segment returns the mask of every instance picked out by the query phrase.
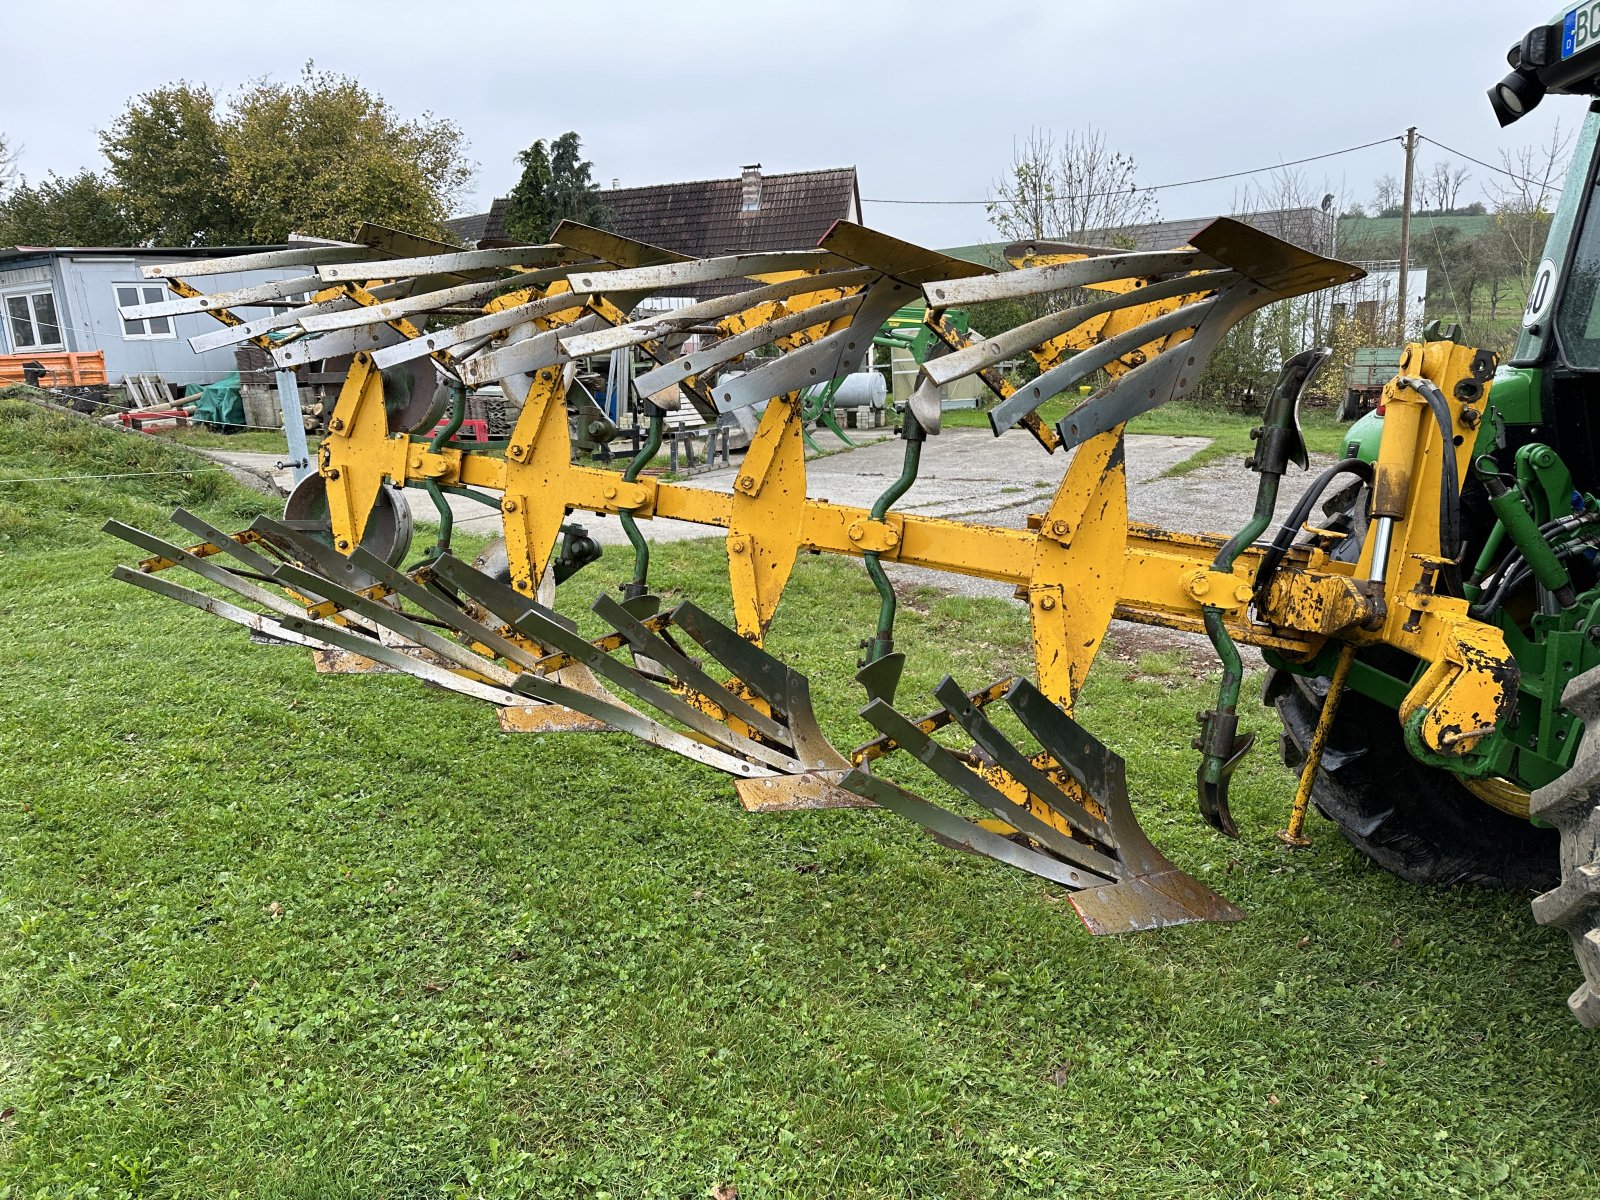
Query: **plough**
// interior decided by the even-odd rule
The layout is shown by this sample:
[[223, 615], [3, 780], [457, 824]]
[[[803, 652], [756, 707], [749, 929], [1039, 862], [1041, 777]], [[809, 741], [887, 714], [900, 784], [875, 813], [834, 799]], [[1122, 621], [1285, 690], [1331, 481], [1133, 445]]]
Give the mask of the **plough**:
[[[747, 810], [880, 806], [921, 825], [941, 842], [1003, 861], [1063, 887], [1091, 931], [1116, 932], [1243, 915], [1157, 852], [1136, 822], [1123, 761], [1074, 718], [1074, 705], [1113, 617], [1208, 634], [1225, 665], [1218, 705], [1202, 717], [1196, 785], [1205, 819], [1231, 834], [1227, 784], [1250, 739], [1238, 737], [1239, 642], [1266, 648], [1286, 670], [1328, 677], [1360, 649], [1385, 647], [1422, 665], [1393, 700], [1407, 737], [1429, 758], [1471, 775], [1475, 748], [1514, 701], [1517, 671], [1498, 629], [1474, 620], [1450, 582], [1457, 552], [1439, 502], [1465, 476], [1493, 359], [1445, 340], [1414, 344], [1386, 396], [1389, 427], [1376, 465], [1340, 464], [1371, 487], [1375, 535], [1356, 544], [1297, 513], [1269, 546], [1278, 479], [1306, 456], [1295, 407], [1320, 355], [1291, 359], [1268, 406], [1252, 466], [1260, 475], [1256, 520], [1231, 540], [1129, 524], [1122, 433], [1129, 419], [1190, 392], [1225, 332], [1260, 307], [1357, 278], [1359, 271], [1222, 218], [1176, 249], [1130, 253], [1043, 243], [1011, 248], [1012, 271], [996, 272], [841, 221], [813, 249], [694, 259], [568, 222], [546, 244], [470, 251], [368, 227], [353, 241], [156, 268], [179, 296], [162, 311], [206, 311], [223, 322], [206, 346], [256, 339], [283, 365], [347, 358], [347, 374], [312, 474], [290, 496], [285, 515], [230, 534], [179, 511], [180, 540], [108, 524], [146, 557], [117, 578], [345, 665], [381, 665], [499, 708], [505, 728], [541, 732], [621, 731], [728, 775]], [[851, 507], [808, 496], [803, 438], [808, 396], [859, 369], [889, 315], [919, 300], [936, 343], [903, 415], [904, 471], [872, 507]], [[649, 436], [624, 471], [575, 463], [567, 416], [577, 362], [619, 349], [641, 355], [640, 397], [675, 389], [709, 420], [736, 408], [763, 408], [730, 494], [685, 487], [644, 473], [661, 442], [666, 412], [648, 402]], [[897, 696], [903, 667], [888, 562], [1009, 583], [1029, 609], [1035, 665], [1032, 677], [940, 684], [932, 711], [908, 716]], [[940, 389], [974, 375], [993, 392], [992, 429], [1065, 461], [1052, 501], [1022, 530], [895, 512], [940, 424]], [[807, 680], [762, 647], [802, 550], [861, 558], [881, 602], [861, 649], [862, 724], [852, 740], [830, 740], [813, 713]], [[694, 522], [724, 535], [733, 605], [730, 626], [691, 602], [664, 603], [640, 522], [652, 517]], [[618, 515], [632, 546], [633, 570], [619, 597], [602, 595], [591, 607], [608, 632], [590, 639], [554, 609], [554, 592], [599, 551], [569, 520], [580, 512]], [[948, 308], [1034, 295], [1054, 298], [1049, 315], [983, 341], [961, 333], [943, 317]], [[523, 404], [505, 444], [455, 443], [467, 390], [493, 383]], [[500, 512], [504, 542], [472, 564], [451, 552], [449, 495], [476, 498]], [[977, 810], [970, 817], [911, 792], [881, 770], [894, 754], [912, 757]], [[411, 567], [405, 487], [425, 489], [440, 509], [440, 539]], [[208, 298], [197, 283], [210, 273], [291, 268], [295, 278]], [[1052, 426], [1038, 415], [1045, 401], [1099, 379], [1103, 384]], [[648, 299], [709, 282], [727, 293], [679, 307], [650, 307]], [[1016, 385], [999, 368], [1030, 355], [1037, 375]], [[249, 320], [233, 310], [264, 302], [278, 306]], [[282, 297], [312, 290], [310, 302], [283, 307]]]

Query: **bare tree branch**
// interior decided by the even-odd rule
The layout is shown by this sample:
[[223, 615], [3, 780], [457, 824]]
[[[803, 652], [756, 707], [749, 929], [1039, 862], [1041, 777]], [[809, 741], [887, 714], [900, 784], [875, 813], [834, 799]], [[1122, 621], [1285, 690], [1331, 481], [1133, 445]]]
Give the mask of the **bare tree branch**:
[[20, 152], [20, 148], [13, 150], [4, 135], [0, 135], [0, 193], [4, 193], [12, 184], [15, 180], [17, 175], [17, 162]]
[[1004, 236], [1013, 240], [1044, 239], [1082, 241], [1090, 234], [1108, 235], [1129, 226], [1159, 219], [1156, 197], [1136, 186], [1136, 161], [1107, 145], [1104, 134], [1092, 128], [1070, 131], [1059, 144], [1051, 130], [1035, 129], [1015, 148], [1009, 173], [994, 184], [995, 201], [988, 206], [989, 221]]
[[1551, 211], [1567, 169], [1572, 140], [1571, 133], [1564, 133], [1558, 121], [1547, 144], [1525, 146], [1501, 153], [1504, 173], [1487, 182], [1485, 188], [1493, 203], [1496, 226], [1503, 236], [1516, 263], [1523, 294], [1531, 284], [1549, 226]]

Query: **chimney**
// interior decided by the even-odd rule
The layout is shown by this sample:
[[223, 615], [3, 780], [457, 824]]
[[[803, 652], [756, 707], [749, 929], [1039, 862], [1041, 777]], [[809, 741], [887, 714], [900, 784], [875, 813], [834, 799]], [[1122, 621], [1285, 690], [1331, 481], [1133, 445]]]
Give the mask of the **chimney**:
[[742, 189], [740, 210], [742, 214], [758, 213], [761, 208], [761, 192], [762, 186], [761, 163], [744, 165], [741, 170], [741, 179]]

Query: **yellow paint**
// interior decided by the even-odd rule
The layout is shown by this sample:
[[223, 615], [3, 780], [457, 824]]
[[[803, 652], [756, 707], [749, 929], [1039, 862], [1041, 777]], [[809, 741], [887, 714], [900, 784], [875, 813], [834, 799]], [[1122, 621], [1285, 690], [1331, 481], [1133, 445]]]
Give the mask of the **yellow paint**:
[[[572, 510], [668, 517], [724, 530], [736, 624], [754, 642], [765, 636], [801, 549], [857, 556], [870, 551], [901, 563], [1007, 582], [1028, 600], [1039, 686], [1058, 704], [1070, 711], [1113, 616], [1173, 628], [1199, 630], [1203, 606], [1222, 608], [1234, 639], [1310, 660], [1331, 638], [1353, 646], [1393, 645], [1427, 664], [1401, 708], [1401, 719], [1425, 709], [1422, 739], [1439, 754], [1466, 753], [1505, 710], [1516, 684], [1510, 656], [1498, 632], [1467, 617], [1465, 601], [1435, 594], [1430, 582], [1439, 565], [1437, 502], [1443, 453], [1453, 453], [1465, 479], [1472, 438], [1446, 448], [1420, 395], [1391, 384], [1379, 474], [1382, 500], [1397, 516], [1387, 581], [1375, 596], [1365, 583], [1370, 564], [1334, 562], [1318, 550], [1298, 550], [1284, 563], [1270, 592], [1256, 602], [1251, 591], [1261, 552], [1246, 551], [1227, 574], [1210, 569], [1222, 539], [1128, 524], [1120, 429], [1078, 448], [1048, 509], [1021, 531], [897, 513], [876, 522], [865, 509], [808, 498], [797, 395], [771, 401], [729, 495], [652, 480], [624, 481], [618, 472], [572, 464], [565, 409], [566, 372], [552, 367], [529, 377], [526, 402], [507, 451], [428, 450], [422, 440], [388, 433], [380, 378], [364, 354], [356, 357], [320, 452], [337, 540], [355, 545], [383, 481], [464, 485], [503, 493], [502, 515], [516, 588], [531, 597], [551, 557], [563, 518]], [[1470, 375], [1473, 350], [1443, 342], [1408, 347], [1401, 373], [1422, 375], [1438, 385], [1459, 421], [1455, 384]], [[1136, 308], [1037, 348], [1045, 370], [1069, 352], [1177, 307], [1176, 299]], [[841, 289], [822, 289], [735, 314], [722, 323], [730, 334], [838, 298]], [[553, 329], [590, 310], [617, 324], [626, 316], [601, 298], [540, 321]], [[782, 340], [790, 350], [848, 323], [845, 319], [808, 328]], [[952, 347], [968, 341], [930, 312], [929, 326]], [[1114, 375], [1143, 360], [1137, 353], [1110, 366]], [[508, 293], [487, 307], [518, 303], [522, 293]], [[991, 386], [1004, 395], [1010, 386], [992, 372]], [[661, 346], [650, 347], [658, 361], [669, 357]]]

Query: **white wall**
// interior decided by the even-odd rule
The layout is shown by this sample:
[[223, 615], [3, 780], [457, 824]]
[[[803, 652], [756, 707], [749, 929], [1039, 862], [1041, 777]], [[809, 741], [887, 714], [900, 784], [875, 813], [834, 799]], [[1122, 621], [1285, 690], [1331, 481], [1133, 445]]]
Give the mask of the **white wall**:
[[[219, 322], [205, 313], [172, 318], [174, 337], [133, 340], [126, 336], [117, 308], [114, 289], [116, 284], [139, 284], [142, 288], [161, 282], [142, 278], [141, 267], [158, 263], [185, 261], [182, 251], [168, 255], [145, 255], [123, 258], [95, 255], [75, 257], [64, 255], [58, 260], [66, 294], [62, 318], [72, 327], [68, 336], [71, 349], [104, 351], [108, 381], [115, 386], [128, 374], [155, 373], [170, 383], [188, 387], [212, 382], [235, 369], [234, 346], [195, 354], [188, 344], [188, 338], [219, 329]], [[207, 276], [195, 281], [206, 293], [219, 292], [305, 273], [304, 269], [281, 268], [268, 271]], [[267, 308], [242, 309], [246, 320], [267, 314]]]

